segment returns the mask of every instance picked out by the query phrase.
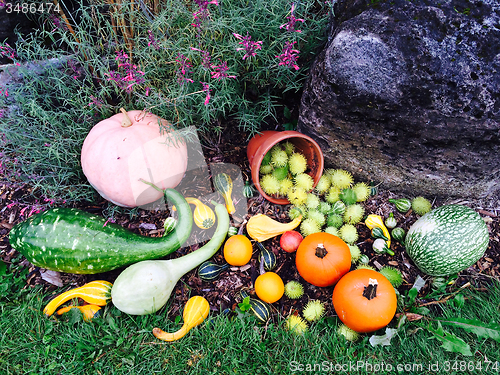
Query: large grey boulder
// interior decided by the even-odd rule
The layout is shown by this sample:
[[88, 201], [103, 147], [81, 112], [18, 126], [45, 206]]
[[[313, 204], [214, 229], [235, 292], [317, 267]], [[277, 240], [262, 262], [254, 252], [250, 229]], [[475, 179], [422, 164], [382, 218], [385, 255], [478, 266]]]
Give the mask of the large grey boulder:
[[327, 44], [314, 63], [302, 97], [298, 130], [316, 139], [322, 147], [327, 165], [348, 169], [361, 179], [379, 182], [386, 188], [415, 195], [438, 196], [457, 196], [482, 200], [499, 199], [500, 188], [500, 1], [428, 0], [408, 1], [338, 0]]

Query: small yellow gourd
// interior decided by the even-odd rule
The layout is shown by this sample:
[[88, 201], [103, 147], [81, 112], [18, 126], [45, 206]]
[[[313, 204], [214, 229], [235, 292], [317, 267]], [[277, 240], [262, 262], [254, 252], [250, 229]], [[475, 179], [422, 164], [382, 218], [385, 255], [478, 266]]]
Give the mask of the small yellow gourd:
[[254, 240], [261, 242], [279, 235], [287, 231], [290, 231], [296, 228], [300, 223], [302, 219], [301, 215], [292, 221], [288, 223], [281, 223], [263, 214], [258, 214], [251, 217], [248, 221], [246, 227], [247, 232], [250, 237]]
[[[199, 228], [204, 229], [208, 229], [215, 224], [215, 214], [211, 208], [202, 202], [198, 199], [193, 197], [185, 197], [186, 201], [191, 204], [195, 205], [195, 209], [193, 213], [193, 218], [195, 223]], [[172, 208], [173, 211], [176, 211], [175, 205]]]
[[71, 299], [76, 298], [80, 298], [90, 304], [100, 306], [105, 306], [111, 298], [111, 291], [112, 285], [110, 282], [102, 280], [96, 280], [83, 285], [83, 286], [69, 290], [59, 295], [50, 301], [46, 306], [43, 311], [45, 315], [50, 316], [54, 313], [59, 306]]
[[388, 248], [390, 248], [391, 242], [391, 237], [389, 232], [386, 226], [385, 226], [383, 218], [379, 215], [373, 214], [369, 214], [365, 220], [365, 225], [371, 230], [376, 227], [382, 229], [384, 236], [388, 239], [386, 242]]
[[92, 320], [101, 309], [101, 307], [93, 304], [87, 304], [89, 305], [77, 306], [72, 305], [61, 308], [57, 311], [57, 315], [61, 315], [69, 311], [74, 308], [76, 308], [80, 310], [83, 315], [83, 317], [84, 321], [88, 321]]
[[210, 308], [208, 301], [204, 297], [198, 296], [194, 296], [189, 299], [185, 306], [183, 314], [184, 324], [177, 332], [172, 333], [168, 333], [158, 328], [153, 328], [153, 335], [161, 340], [171, 342], [179, 339], [185, 336], [192, 328], [197, 326], [203, 322], [208, 316]]
[[231, 195], [233, 187], [233, 183], [231, 178], [228, 174], [224, 173], [220, 173], [213, 177], [214, 186], [218, 192], [222, 195], [225, 201], [227, 210], [229, 214], [233, 214], [236, 210], [232, 200]]

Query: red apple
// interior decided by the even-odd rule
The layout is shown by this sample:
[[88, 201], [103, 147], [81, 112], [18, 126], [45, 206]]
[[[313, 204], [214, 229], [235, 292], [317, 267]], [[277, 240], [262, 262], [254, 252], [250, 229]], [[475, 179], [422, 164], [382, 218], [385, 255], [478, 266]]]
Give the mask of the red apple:
[[281, 236], [280, 241], [280, 245], [283, 250], [287, 252], [292, 253], [296, 251], [299, 246], [299, 245], [303, 239], [303, 237], [299, 232], [295, 231], [285, 231]]

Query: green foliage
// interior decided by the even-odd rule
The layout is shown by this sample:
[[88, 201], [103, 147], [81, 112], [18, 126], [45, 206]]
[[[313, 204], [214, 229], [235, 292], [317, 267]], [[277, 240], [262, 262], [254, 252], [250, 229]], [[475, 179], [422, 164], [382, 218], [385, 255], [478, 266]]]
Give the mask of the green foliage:
[[[97, 122], [118, 112], [119, 108], [147, 110], [170, 121], [178, 128], [194, 125], [201, 132], [221, 132], [220, 121], [231, 121], [251, 135], [259, 131], [262, 123], [276, 118], [277, 108], [282, 108], [287, 96], [301, 90], [311, 62], [323, 41], [323, 36], [328, 20], [329, 6], [319, 1], [297, 3], [293, 16], [305, 20], [294, 25], [301, 33], [281, 27], [291, 15], [291, 4], [288, 0], [227, 1], [207, 5], [206, 11], [201, 11], [196, 3], [182, 0], [168, 0], [152, 11], [131, 0], [105, 6], [103, 1], [82, 2], [75, 20], [68, 14], [72, 27], [71, 32], [63, 20], [44, 14], [40, 16], [39, 29], [22, 38], [15, 48], [14, 62], [21, 62], [15, 83], [8, 87], [9, 96], [0, 96], [0, 135], [2, 168], [9, 170], [12, 178], [29, 182], [42, 194], [50, 198], [57, 197], [71, 201], [95, 198], [94, 192], [83, 176], [80, 165], [80, 150], [87, 133]], [[292, 48], [300, 51], [296, 64], [300, 69], [280, 64], [285, 43], [294, 43]], [[261, 47], [246, 57], [242, 38], [248, 34]], [[210, 63], [206, 60], [203, 50], [210, 54]]]

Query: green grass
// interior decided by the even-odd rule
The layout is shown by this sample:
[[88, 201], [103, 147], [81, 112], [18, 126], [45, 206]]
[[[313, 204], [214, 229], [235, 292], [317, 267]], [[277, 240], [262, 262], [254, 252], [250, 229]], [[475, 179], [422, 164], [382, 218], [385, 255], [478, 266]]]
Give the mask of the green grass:
[[[478, 319], [484, 322], [498, 321], [500, 301], [500, 285], [493, 283], [488, 293], [465, 289], [461, 293], [466, 299], [462, 308], [451, 302], [436, 305], [425, 320], [403, 324], [389, 346], [371, 346], [368, 341], [371, 334], [365, 335], [357, 342], [350, 343], [335, 333], [340, 320], [335, 316], [328, 316], [311, 326], [304, 336], [295, 336], [283, 328], [283, 317], [275, 314], [267, 326], [259, 325], [254, 317], [234, 318], [212, 313], [202, 325], [193, 329], [181, 340], [171, 343], [160, 341], [151, 334], [154, 326], [172, 332], [181, 327], [181, 319], [169, 314], [170, 305], [153, 315], [131, 316], [122, 313], [111, 304], [105, 307], [102, 314], [91, 322], [84, 322], [79, 311], [73, 310], [64, 316], [47, 318], [41, 312], [48, 300], [40, 286], [30, 289], [23, 288], [27, 271], [14, 270], [12, 274], [4, 269], [0, 273], [0, 288], [7, 284], [9, 289], [3, 288], [0, 304], [0, 366], [3, 374], [258, 374], [336, 373], [346, 370], [353, 374], [421, 374], [425, 373], [446, 374], [481, 373], [495, 374], [500, 370], [485, 361], [499, 361], [500, 347], [493, 339], [484, 339], [460, 329], [445, 327], [448, 332], [457, 335], [470, 345], [473, 357], [445, 351], [426, 328], [435, 317]], [[482, 371], [471, 369], [479, 364], [483, 367]], [[393, 371], [386, 371], [391, 365]]]

